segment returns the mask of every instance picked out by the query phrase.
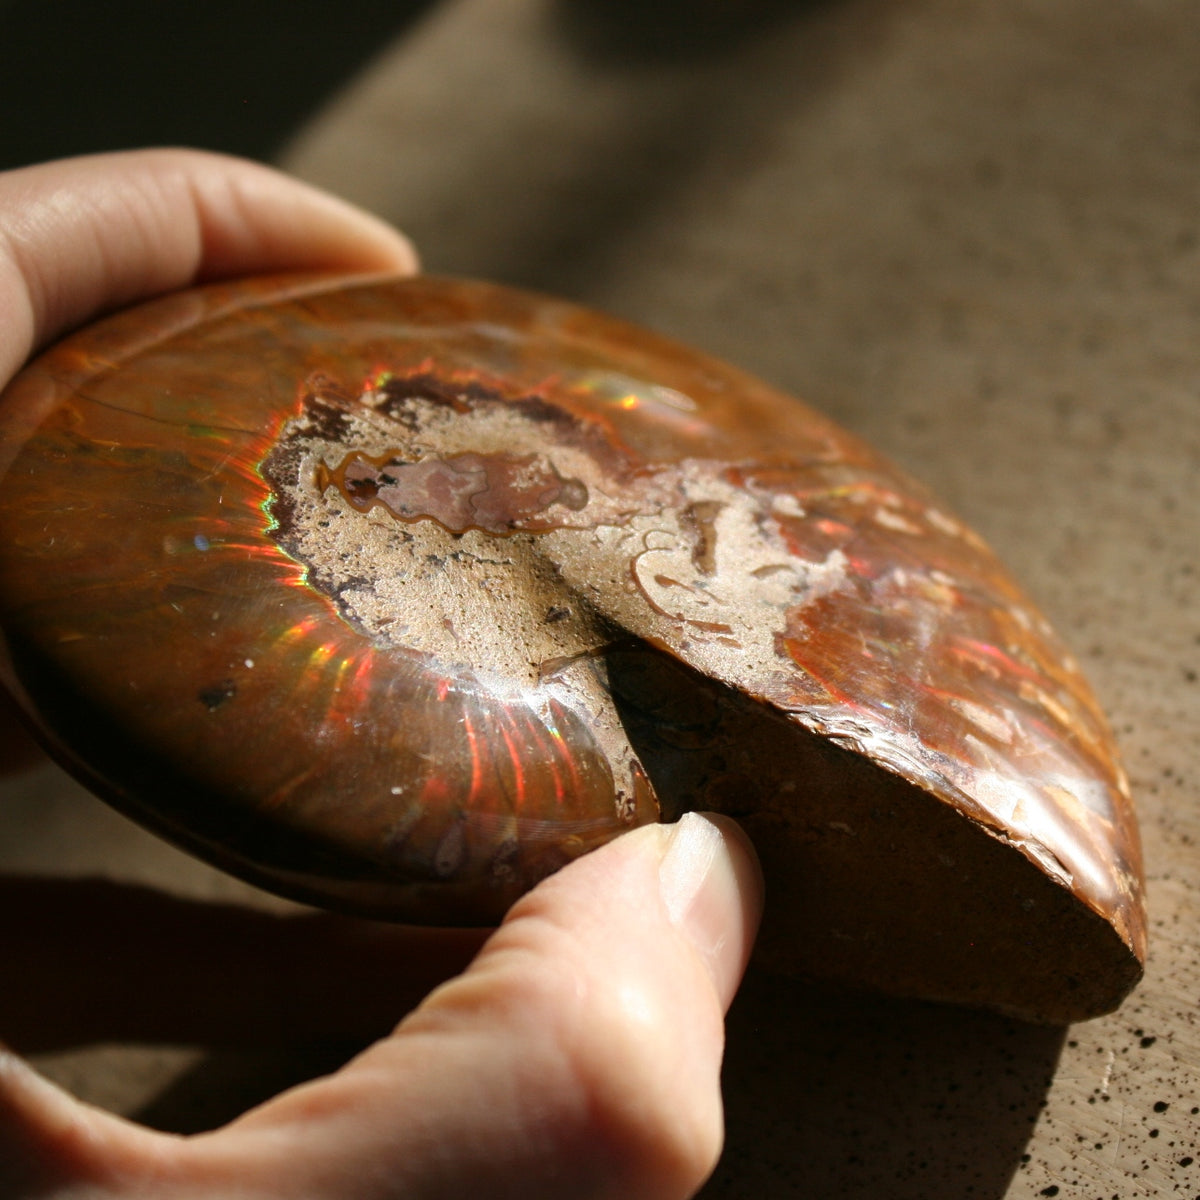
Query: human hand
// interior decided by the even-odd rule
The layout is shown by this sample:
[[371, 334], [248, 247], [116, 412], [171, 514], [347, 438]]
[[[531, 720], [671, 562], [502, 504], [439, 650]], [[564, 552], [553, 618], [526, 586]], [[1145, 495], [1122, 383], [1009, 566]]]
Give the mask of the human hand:
[[[640, 828], [567, 867], [521, 899], [465, 972], [436, 988], [395, 1030], [335, 1074], [284, 1093], [218, 1131], [186, 1139], [154, 1132], [82, 1104], [0, 1052], [0, 1193], [11, 1200], [110, 1200], [138, 1196], [224, 1200], [383, 1200], [387, 1197], [684, 1197], [697, 1188], [714, 1165], [723, 1135], [719, 1084], [724, 1012], [741, 977], [761, 907], [761, 880], [752, 850], [730, 821], [691, 815], [675, 826]], [[416, 258], [401, 236], [356, 210], [259, 166], [204, 154], [170, 151], [94, 157], [0, 175], [0, 385], [42, 343], [99, 312], [202, 280], [291, 268], [412, 272]], [[404, 953], [405, 934], [380, 940], [380, 954]], [[433, 949], [428, 930], [411, 943]]]

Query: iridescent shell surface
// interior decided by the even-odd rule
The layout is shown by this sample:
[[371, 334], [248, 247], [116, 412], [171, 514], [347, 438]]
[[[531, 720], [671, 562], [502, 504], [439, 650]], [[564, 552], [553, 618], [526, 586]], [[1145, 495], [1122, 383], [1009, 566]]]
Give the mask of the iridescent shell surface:
[[[1070, 656], [982, 542], [916, 484], [831, 421], [737, 370], [622, 323], [560, 302], [483, 284], [430, 280], [371, 282], [273, 279], [187, 292], [112, 318], [54, 348], [13, 383], [1, 406], [0, 612], [11, 684], [53, 751], [100, 794], [161, 833], [246, 877], [299, 897], [402, 920], [487, 924], [546, 873], [633, 825], [705, 806], [743, 816], [785, 904], [854, 907], [854, 874], [913, 870], [933, 896], [917, 925], [950, 906], [1047, 912], [1057, 894], [1096, 939], [1097, 972], [1112, 980], [1067, 1015], [1108, 1007], [1135, 981], [1144, 952], [1140, 851], [1131, 803], [1104, 720]], [[931, 798], [948, 816], [945, 838], [973, 838], [1017, 873], [991, 888], [987, 867], [943, 846], [927, 870], [880, 824]], [[940, 966], [822, 969], [838, 939], [806, 971], [1020, 1011], [1021, 982], [995, 996], [985, 987], [921, 982]], [[875, 927], [844, 935], [920, 960], [922, 929], [892, 930], [893, 898], [881, 895]], [[821, 877], [807, 852], [840, 864], [812, 897], [794, 877]], [[1055, 916], [1038, 927], [1032, 958], [1054, 956]], [[805, 791], [824, 771], [828, 810], [812, 816]], [[769, 947], [787, 938], [783, 916], [766, 930]]]

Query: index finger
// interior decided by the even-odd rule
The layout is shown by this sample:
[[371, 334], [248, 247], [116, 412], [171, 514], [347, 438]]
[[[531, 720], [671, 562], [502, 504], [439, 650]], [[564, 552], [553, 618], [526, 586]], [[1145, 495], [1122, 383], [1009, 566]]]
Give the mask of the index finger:
[[290, 270], [330, 270], [414, 273], [418, 260], [409, 242], [387, 224], [345, 202], [262, 165], [217, 154], [187, 150], [150, 150], [81, 157], [0, 173], [0, 385], [4, 385], [34, 350], [64, 331], [104, 311], [199, 282], [238, 275]]

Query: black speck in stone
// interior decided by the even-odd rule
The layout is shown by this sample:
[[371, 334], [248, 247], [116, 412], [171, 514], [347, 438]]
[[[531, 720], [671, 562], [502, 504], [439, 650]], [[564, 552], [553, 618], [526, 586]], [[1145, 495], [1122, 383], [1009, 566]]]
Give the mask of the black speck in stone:
[[214, 712], [235, 696], [237, 691], [237, 686], [233, 680], [227, 679], [217, 684], [202, 689], [198, 694], [198, 699], [210, 712]]
[[1152, 1106], [1155, 1113], [1162, 1113], [1168, 1110], [1169, 1104], [1168, 1102], [1158, 1101]]
[[1148, 1048], [1157, 1042], [1157, 1036], [1144, 1036], [1140, 1038], [1140, 1043], [1141, 1048]]
[[1149, 1131], [1149, 1137], [1154, 1138], [1158, 1137], [1160, 1131], [1156, 1128], [1154, 1128]]
[[1056, 1185], [1051, 1185], [1041, 1190], [1040, 1195], [1049, 1197], [1058, 1196], [1060, 1188]]

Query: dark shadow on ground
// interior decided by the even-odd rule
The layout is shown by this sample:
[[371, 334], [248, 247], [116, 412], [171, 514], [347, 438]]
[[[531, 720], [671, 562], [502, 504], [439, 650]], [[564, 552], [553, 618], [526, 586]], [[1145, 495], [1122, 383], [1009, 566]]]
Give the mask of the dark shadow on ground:
[[0, 988], [0, 1027], [4, 1040], [21, 1053], [34, 1054], [108, 1043], [193, 1045], [257, 1051], [369, 1040], [384, 1034], [435, 985], [466, 968], [487, 931], [422, 929], [301, 910], [282, 915], [234, 904], [184, 899], [148, 887], [98, 879], [63, 879], [0, 874], [0, 935], [6, 977], [20, 986]]
[[1064, 1042], [1065, 1030], [1037, 1027], [985, 1013], [883, 997], [834, 995], [752, 969], [729, 1016], [725, 1080], [728, 1146], [714, 1176], [702, 1193], [703, 1200], [801, 1196], [814, 1200], [996, 1200], [1006, 1194], [1040, 1110]]

